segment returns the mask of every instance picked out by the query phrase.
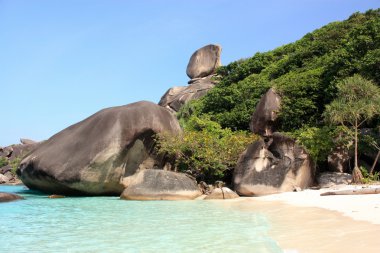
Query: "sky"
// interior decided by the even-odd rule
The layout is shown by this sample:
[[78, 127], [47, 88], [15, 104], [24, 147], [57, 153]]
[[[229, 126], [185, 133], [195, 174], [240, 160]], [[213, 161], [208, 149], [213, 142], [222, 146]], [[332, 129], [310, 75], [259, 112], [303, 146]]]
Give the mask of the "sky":
[[0, 0], [0, 98], [1, 106], [0, 129], [0, 147], [18, 143], [20, 138], [27, 138], [39, 141], [47, 139], [54, 134], [104, 108], [128, 104], [142, 100], [157, 102], [169, 87], [186, 85], [189, 79], [186, 75], [186, 67], [189, 59], [193, 52], [202, 46], [213, 43], [221, 45], [223, 49], [221, 59], [223, 64], [252, 56], [257, 52], [264, 52], [299, 39], [304, 35], [331, 22], [347, 19], [352, 13], [380, 7], [380, 0], [189, 0], [10, 0]]

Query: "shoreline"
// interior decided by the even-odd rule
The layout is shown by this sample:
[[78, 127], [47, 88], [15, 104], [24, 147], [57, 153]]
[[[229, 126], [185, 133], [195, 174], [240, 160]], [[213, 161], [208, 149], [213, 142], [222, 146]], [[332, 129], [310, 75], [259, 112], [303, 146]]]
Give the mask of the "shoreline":
[[233, 200], [224, 202], [226, 206], [230, 205], [248, 212], [256, 212], [265, 214], [273, 225], [268, 234], [275, 239], [283, 250], [284, 253], [304, 253], [337, 252], [354, 253], [364, 251], [370, 253], [375, 253], [379, 252], [378, 235], [380, 232], [380, 194], [354, 195], [342, 195], [320, 196], [320, 194], [329, 191], [356, 189], [364, 187], [375, 187], [379, 189], [380, 185], [341, 185], [339, 186], [315, 190], [309, 189], [299, 192], [288, 192], [256, 197], [243, 197]]
[[[268, 195], [253, 197], [242, 197], [235, 199], [230, 199], [226, 201], [252, 201], [280, 203], [287, 204], [296, 207], [303, 207], [320, 208], [325, 210], [334, 211], [341, 215], [357, 221], [365, 221], [376, 225], [380, 225], [380, 194], [345, 195], [340, 195], [320, 196], [321, 193], [333, 191], [358, 189], [367, 188], [380, 188], [380, 184], [368, 185], [338, 185], [333, 187], [317, 189], [307, 189], [297, 192], [286, 192]], [[19, 182], [7, 183], [0, 185], [9, 186], [23, 186], [23, 184]]]
[[373, 224], [380, 225], [380, 194], [347, 195], [342, 195], [320, 196], [321, 193], [340, 190], [348, 190], [366, 188], [380, 188], [380, 185], [342, 185], [328, 188], [323, 188], [316, 190], [308, 189], [298, 192], [287, 192], [270, 195], [255, 197], [247, 197], [244, 199], [267, 202], [279, 202], [298, 207], [314, 207], [337, 212], [344, 216], [345, 216], [357, 221], [365, 221]]

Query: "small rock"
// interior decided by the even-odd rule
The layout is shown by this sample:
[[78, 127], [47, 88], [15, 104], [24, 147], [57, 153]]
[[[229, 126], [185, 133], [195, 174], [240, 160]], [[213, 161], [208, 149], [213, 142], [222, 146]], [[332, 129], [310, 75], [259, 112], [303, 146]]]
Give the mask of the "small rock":
[[0, 174], [6, 174], [7, 172], [12, 170], [12, 167], [9, 165], [7, 165], [3, 167], [0, 169]]
[[239, 195], [230, 189], [226, 187], [221, 187], [223, 188], [215, 188], [210, 194], [205, 197], [205, 200], [216, 199], [228, 199], [239, 198]]
[[6, 171], [8, 172], [4, 173], [4, 177], [5, 175], [8, 179], [9, 180], [15, 179], [14, 178], [14, 174], [10, 171]]
[[7, 202], [16, 200], [20, 200], [24, 198], [16, 194], [10, 193], [0, 192], [0, 202]]
[[9, 181], [8, 177], [2, 174], [0, 174], [0, 184], [6, 183], [10, 182]]
[[62, 195], [58, 195], [54, 194], [52, 195], [50, 195], [47, 197], [53, 199], [58, 198], [64, 198], [66, 197]]
[[22, 139], [21, 137], [20, 142], [25, 145], [35, 144], [38, 142], [29, 139], [23, 138]]
[[297, 192], [301, 192], [302, 190], [300, 187], [296, 186], [294, 186], [294, 190], [292, 191]]
[[202, 195], [194, 199], [195, 200], [203, 200], [208, 196], [205, 194]]

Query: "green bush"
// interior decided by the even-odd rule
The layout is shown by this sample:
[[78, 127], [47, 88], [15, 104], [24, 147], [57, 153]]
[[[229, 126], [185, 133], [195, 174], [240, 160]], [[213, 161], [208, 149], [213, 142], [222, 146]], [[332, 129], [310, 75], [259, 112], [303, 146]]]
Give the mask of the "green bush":
[[0, 157], [0, 168], [4, 166], [8, 165], [8, 163], [9, 163], [7, 158], [3, 157]]
[[17, 157], [11, 161], [10, 161], [9, 165], [10, 164], [12, 168], [11, 167], [11, 172], [15, 175], [16, 175], [16, 171], [20, 165], [22, 159], [20, 155], [19, 157]]
[[362, 183], [368, 184], [376, 182], [380, 180], [380, 173], [378, 172], [376, 172], [371, 175], [366, 168], [361, 166], [360, 169], [361, 172], [363, 176]]
[[157, 149], [158, 153], [167, 155], [175, 159], [175, 170], [185, 172], [194, 176], [198, 181], [202, 180], [208, 183], [213, 183], [217, 180], [224, 180], [229, 171], [234, 168], [240, 155], [249, 144], [258, 138], [257, 136], [241, 131], [234, 132], [229, 129], [224, 129], [217, 123], [212, 121], [207, 117], [200, 118], [193, 115], [184, 125], [184, 131], [182, 135], [175, 136], [167, 134], [159, 134], [157, 137]]
[[348, 129], [345, 130], [340, 127], [325, 126], [319, 127], [311, 127], [305, 126], [299, 129], [292, 132], [284, 133], [287, 135], [292, 137], [296, 139], [298, 143], [302, 145], [307, 151], [311, 157], [318, 167], [324, 166], [328, 156], [330, 154], [334, 147], [338, 146], [347, 148], [348, 149], [352, 148], [352, 140], [351, 136], [346, 134]]

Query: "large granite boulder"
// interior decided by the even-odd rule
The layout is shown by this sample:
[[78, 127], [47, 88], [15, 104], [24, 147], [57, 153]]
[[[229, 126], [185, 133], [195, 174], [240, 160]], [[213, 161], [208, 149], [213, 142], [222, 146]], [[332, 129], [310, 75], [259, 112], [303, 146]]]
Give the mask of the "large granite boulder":
[[181, 107], [185, 104], [191, 100], [200, 98], [206, 94], [209, 90], [215, 86], [215, 83], [209, 78], [203, 78], [195, 81], [188, 86], [183, 86], [170, 88], [162, 97], [158, 104], [162, 106], [167, 108], [173, 112], [178, 112]]
[[16, 194], [10, 193], [0, 192], [0, 203], [3, 202], [7, 202], [11, 201], [20, 200], [24, 198]]
[[281, 103], [281, 98], [272, 87], [266, 93], [260, 100], [256, 107], [255, 111], [252, 116], [250, 123], [250, 128], [252, 132], [264, 136], [270, 136], [275, 131], [275, 127], [276, 121], [278, 117], [278, 113], [280, 109]]
[[68, 195], [120, 195], [124, 188], [120, 183], [121, 178], [134, 174], [139, 169], [161, 167], [166, 163], [162, 158], [155, 155], [154, 148], [154, 134], [161, 132], [170, 132], [174, 134], [180, 133], [181, 129], [176, 118], [166, 109], [150, 102], [143, 101], [132, 104], [104, 109], [82, 121], [65, 129], [39, 145], [36, 149], [23, 159], [17, 173], [25, 185], [32, 189], [36, 189], [50, 193]]
[[147, 169], [140, 171], [134, 175], [123, 179], [123, 184], [126, 188], [121, 195], [121, 199], [134, 200], [189, 200], [194, 199], [202, 194], [197, 185], [196, 182], [185, 174], [162, 170]]
[[296, 144], [294, 140], [275, 132], [270, 139], [262, 139], [253, 143], [243, 152], [238, 161], [237, 166], [234, 172], [233, 179], [235, 190], [239, 195], [248, 196], [263, 195], [295, 190], [299, 188], [303, 189], [312, 185], [314, 178], [314, 166], [310, 157], [303, 148]]
[[219, 67], [221, 63], [220, 60], [221, 50], [221, 46], [217, 45], [210, 44], [199, 49], [192, 55], [187, 66], [186, 73], [191, 79], [205, 77], [214, 74], [217, 67]]

